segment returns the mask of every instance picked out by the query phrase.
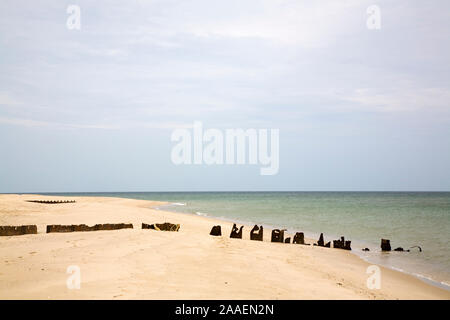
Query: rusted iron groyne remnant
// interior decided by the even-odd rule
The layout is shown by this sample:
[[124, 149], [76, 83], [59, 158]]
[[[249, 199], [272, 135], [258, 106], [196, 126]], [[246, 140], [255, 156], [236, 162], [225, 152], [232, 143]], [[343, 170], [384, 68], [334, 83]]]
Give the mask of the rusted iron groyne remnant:
[[133, 228], [133, 225], [131, 223], [125, 224], [127, 223], [122, 223], [118, 224], [97, 224], [93, 226], [88, 226], [84, 224], [76, 225], [47, 225], [46, 232], [49, 233], [54, 233], [75, 232], [90, 231], [113, 230], [117, 230], [122, 229]]
[[178, 232], [180, 228], [180, 224], [174, 224], [166, 222], [162, 224], [153, 224], [149, 225], [149, 224], [142, 223], [142, 229], [151, 229], [159, 231], [171, 231]]
[[20, 226], [0, 226], [0, 236], [12, 236], [30, 234], [37, 234], [37, 226], [35, 225], [24, 225]]

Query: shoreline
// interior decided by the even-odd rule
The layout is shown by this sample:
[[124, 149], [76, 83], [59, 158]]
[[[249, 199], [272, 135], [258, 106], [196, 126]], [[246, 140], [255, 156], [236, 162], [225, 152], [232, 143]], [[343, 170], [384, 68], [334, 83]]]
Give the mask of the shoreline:
[[[162, 205], [163, 209], [174, 213], [190, 215], [191, 216], [198, 217], [198, 216], [228, 223], [232, 223], [234, 222], [238, 224], [243, 225], [247, 228], [251, 229], [255, 224], [264, 226], [262, 227], [267, 230], [287, 228], [287, 233], [295, 233], [296, 231], [285, 226], [277, 226], [255, 222], [236, 219], [231, 219], [224, 217], [217, 217], [204, 213], [200, 214], [196, 213], [176, 211], [172, 211], [167, 207], [176, 206], [180, 206], [180, 204], [181, 203], [172, 203], [168, 202]], [[358, 251], [352, 249], [350, 252], [366, 263], [373, 264], [378, 264], [391, 270], [415, 277], [415, 278], [424, 282], [425, 283], [450, 292], [450, 286], [437, 280], [432, 279], [428, 276], [399, 268], [392, 265], [385, 264], [374, 261], [370, 258], [366, 258]], [[320, 234], [306, 230], [304, 230], [305, 239], [312, 243], [316, 242]], [[357, 240], [352, 240], [352, 244], [356, 243], [359, 249], [359, 245], [365, 241]], [[154, 206], [155, 209], [159, 210], [159, 206]], [[338, 238], [338, 236], [334, 236], [334, 238]]]
[[[35, 235], [0, 237], [0, 255], [4, 260], [0, 268], [0, 295], [1, 299], [161, 299], [359, 299], [450, 299], [450, 292], [427, 283], [413, 276], [380, 266], [382, 274], [382, 287], [378, 290], [369, 290], [366, 285], [368, 263], [355, 254], [342, 250], [308, 246], [270, 243], [270, 230], [265, 230], [263, 242], [248, 240], [250, 230], [245, 230], [243, 240], [227, 238], [232, 223], [215, 218], [149, 208], [164, 205], [162, 202], [121, 198], [43, 196], [28, 195], [0, 195], [0, 225], [37, 224], [39, 233]], [[136, 229], [109, 231], [79, 232], [56, 234], [42, 234], [45, 224], [111, 223], [132, 222]], [[77, 262], [86, 279], [81, 290], [68, 290], [65, 286], [67, 265]], [[140, 229], [140, 223], [161, 223], [166, 222], [181, 223], [180, 232], [160, 232]], [[23, 202], [31, 198], [69, 198], [77, 200], [76, 204], [46, 205]], [[212, 237], [208, 233], [214, 224], [222, 225], [223, 237]]]

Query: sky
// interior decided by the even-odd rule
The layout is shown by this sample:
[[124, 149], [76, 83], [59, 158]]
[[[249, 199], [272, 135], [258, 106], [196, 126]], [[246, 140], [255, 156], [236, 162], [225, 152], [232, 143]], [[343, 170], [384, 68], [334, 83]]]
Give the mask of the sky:
[[[296, 190], [307, 191], [450, 191], [450, 1], [390, 1], [308, 1], [255, 0], [239, 1], [144, 0], [124, 1], [43, 1], [1, 0], [0, 5], [0, 193], [49, 192], [166, 191]], [[258, 165], [176, 165], [171, 161], [172, 131], [182, 128], [190, 129], [195, 121], [201, 121], [204, 127], [224, 131], [231, 128], [279, 129], [279, 170], [277, 174], [262, 176]], [[80, 29], [67, 28], [70, 4], [80, 7]], [[379, 7], [380, 29], [369, 29], [366, 22], [372, 14], [366, 11], [372, 5]]]

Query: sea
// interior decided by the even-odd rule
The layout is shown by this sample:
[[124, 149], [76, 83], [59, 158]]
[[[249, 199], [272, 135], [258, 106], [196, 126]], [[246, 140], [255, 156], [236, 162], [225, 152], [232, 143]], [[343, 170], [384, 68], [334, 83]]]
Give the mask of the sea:
[[[123, 192], [108, 193], [58, 193], [53, 195], [118, 197], [136, 199], [164, 201], [170, 203], [157, 209], [216, 218], [243, 224], [256, 224], [271, 228], [285, 228], [289, 232], [304, 232], [306, 237], [317, 239], [322, 232], [327, 243], [342, 236], [352, 241], [352, 253], [356, 254], [366, 261], [413, 275], [425, 281], [450, 291], [450, 192]], [[381, 252], [380, 243], [382, 238], [390, 240], [392, 249], [401, 247], [411, 252]], [[371, 251], [362, 251], [366, 247]]]

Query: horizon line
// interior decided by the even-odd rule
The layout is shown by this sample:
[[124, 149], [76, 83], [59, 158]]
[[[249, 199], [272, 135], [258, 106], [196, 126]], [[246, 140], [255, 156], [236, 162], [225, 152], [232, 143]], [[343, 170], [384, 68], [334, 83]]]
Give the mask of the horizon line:
[[356, 193], [425, 193], [449, 193], [450, 190], [255, 190], [222, 190], [204, 191], [206, 190], [196, 191], [175, 190], [170, 191], [164, 190], [162, 191], [51, 191], [29, 192], [0, 192], [0, 195], [5, 194], [44, 194], [68, 194], [72, 193], [77, 194], [85, 193], [86, 194], [90, 193], [94, 194], [105, 193], [235, 193], [239, 192], [246, 193], [262, 193], [266, 192], [281, 193], [293, 192], [314, 193], [324, 192], [343, 193], [349, 192]]

